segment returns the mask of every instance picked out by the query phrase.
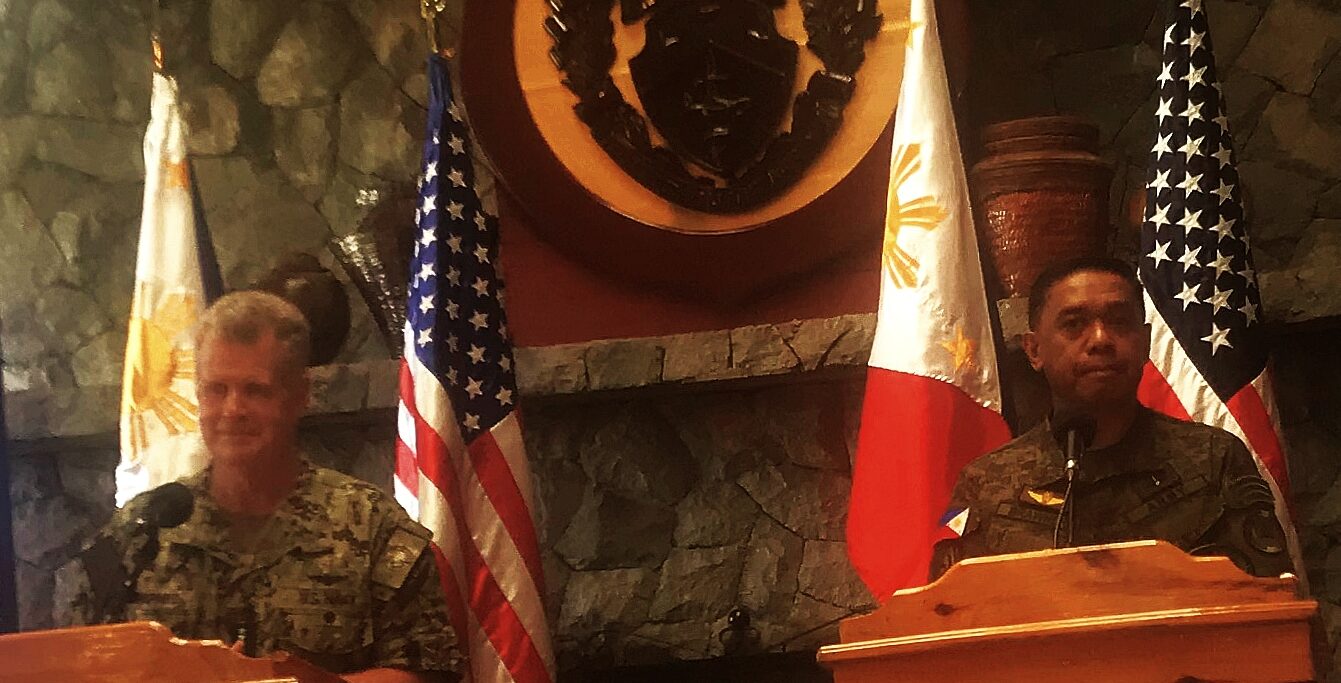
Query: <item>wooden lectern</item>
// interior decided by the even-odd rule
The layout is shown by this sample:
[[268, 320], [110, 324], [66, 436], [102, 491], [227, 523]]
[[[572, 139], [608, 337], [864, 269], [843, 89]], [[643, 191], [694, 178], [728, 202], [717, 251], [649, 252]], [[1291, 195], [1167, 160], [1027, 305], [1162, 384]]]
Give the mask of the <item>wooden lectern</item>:
[[138, 682], [247, 683], [338, 683], [345, 680], [303, 660], [281, 654], [271, 658], [252, 659], [234, 652], [222, 644], [178, 639], [164, 626], [150, 622], [130, 623], [21, 633], [0, 637], [0, 683], [104, 683], [132, 681]]
[[817, 659], [834, 672], [834, 683], [988, 681], [1104, 681], [1108, 683], [1194, 681], [1280, 682], [1312, 680], [1309, 621], [1317, 603], [1296, 597], [1297, 580], [1291, 576], [1264, 579], [1248, 576], [1224, 557], [1192, 557], [1164, 541], [1135, 542], [970, 559], [953, 567], [932, 585], [899, 591], [873, 613], [845, 620], [840, 626], [841, 643], [821, 648]]

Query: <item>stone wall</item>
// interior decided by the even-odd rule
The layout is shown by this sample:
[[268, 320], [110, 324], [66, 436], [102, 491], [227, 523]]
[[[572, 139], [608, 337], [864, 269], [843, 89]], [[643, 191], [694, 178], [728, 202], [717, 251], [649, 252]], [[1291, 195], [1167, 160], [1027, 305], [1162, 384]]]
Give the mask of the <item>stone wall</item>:
[[[1341, 271], [1333, 267], [1341, 241], [1341, 8], [1334, 0], [1204, 0], [1213, 46], [1237, 150], [1266, 315], [1277, 321], [1296, 321], [1341, 314]], [[1098, 3], [1045, 0], [971, 1], [973, 67], [962, 105], [971, 139], [977, 125], [1013, 118], [1058, 113], [1082, 114], [1097, 122], [1105, 156], [1116, 168], [1110, 202], [1115, 231], [1112, 244], [1118, 254], [1134, 255], [1140, 226], [1131, 202], [1144, 191], [1144, 170], [1153, 141], [1164, 19], [1157, 0], [1104, 0]]]
[[[527, 442], [537, 481], [550, 617], [565, 668], [718, 655], [725, 614], [738, 605], [753, 611], [760, 649], [802, 649], [833, 638], [835, 620], [871, 604], [845, 563], [841, 536], [869, 320], [819, 321], [647, 340], [518, 352]], [[148, 110], [150, 1], [143, 0], [0, 0], [0, 291], [7, 425], [19, 444], [13, 484], [24, 627], [46, 626], [51, 572], [110, 510], [115, 417], [143, 172], [139, 146]], [[311, 251], [329, 265], [324, 241], [354, 231], [379, 191], [413, 180], [423, 124], [425, 42], [415, 0], [173, 0], [159, 18], [170, 68], [179, 73], [193, 131], [190, 146], [228, 286], [243, 286], [284, 250]], [[1266, 310], [1279, 321], [1314, 321], [1341, 314], [1341, 143], [1341, 8], [1330, 0], [1205, 0], [1250, 203]], [[1105, 154], [1117, 167], [1112, 194], [1115, 251], [1132, 255], [1136, 229], [1125, 208], [1140, 187], [1153, 127], [1161, 27], [1154, 0], [970, 0], [974, 65], [961, 104], [970, 141], [975, 125], [1018, 116], [1062, 112], [1087, 114], [1100, 124]], [[1333, 487], [1341, 467], [1341, 377], [1330, 333], [1294, 331], [1279, 338], [1279, 394], [1312, 585], [1324, 603], [1333, 637], [1341, 628], [1341, 488]], [[338, 364], [318, 371], [320, 416], [305, 427], [305, 440], [317, 459], [384, 484], [388, 481], [394, 373], [361, 305], [356, 305], [354, 330]], [[461, 4], [452, 1], [443, 36], [455, 41]], [[1023, 374], [1011, 369], [1016, 401], [1030, 400]]]
[[[847, 564], [842, 536], [850, 477], [850, 455], [862, 398], [859, 370], [846, 377], [757, 388], [730, 388], [713, 384], [650, 395], [585, 397], [523, 401], [524, 433], [536, 484], [546, 583], [546, 604], [564, 670], [704, 658], [724, 653], [719, 637], [733, 608], [750, 610], [756, 635], [745, 651], [808, 649], [836, 640], [837, 620], [873, 607], [871, 598]], [[22, 626], [27, 629], [50, 626], [52, 570], [74, 555], [83, 539], [110, 514], [116, 447], [107, 438], [101, 443], [30, 448], [13, 460], [13, 483]], [[316, 461], [389, 486], [394, 421], [389, 410], [379, 410], [360, 417], [321, 421], [304, 429], [304, 445]]]
[[[141, 145], [149, 105], [151, 6], [162, 4], [158, 19], [168, 70], [178, 75], [190, 132], [188, 146], [227, 288], [246, 286], [286, 251], [310, 251], [332, 266], [325, 242], [354, 231], [380, 194], [395, 184], [412, 184], [417, 173], [425, 120], [427, 39], [416, 1], [260, 2], [253, 0], [187, 0], [155, 4], [149, 0], [16, 0], [0, 4], [0, 226], [6, 241], [0, 256], [0, 318], [4, 320], [4, 375], [13, 432], [20, 438], [99, 432], [113, 428], [88, 414], [115, 396], [132, 285], [143, 171]], [[355, 306], [354, 329], [340, 361], [387, 356], [363, 306]], [[442, 36], [454, 43], [460, 3], [442, 19]]]
[[[562, 667], [569, 671], [722, 655], [720, 635], [732, 610], [744, 607], [753, 617], [754, 636], [743, 652], [809, 649], [836, 639], [837, 620], [873, 607], [870, 596], [847, 564], [842, 536], [864, 369], [874, 316], [862, 315], [683, 335], [518, 350], [524, 433], [537, 490], [539, 528], [547, 583], [546, 602]], [[22, 627], [49, 627], [54, 569], [72, 557], [88, 534], [110, 515], [116, 451], [113, 434], [25, 441], [18, 446], [13, 484]], [[322, 366], [313, 370], [313, 413], [303, 428], [304, 449], [317, 461], [390, 488], [397, 364], [391, 360]], [[101, 407], [97, 421], [115, 420], [115, 402]]]

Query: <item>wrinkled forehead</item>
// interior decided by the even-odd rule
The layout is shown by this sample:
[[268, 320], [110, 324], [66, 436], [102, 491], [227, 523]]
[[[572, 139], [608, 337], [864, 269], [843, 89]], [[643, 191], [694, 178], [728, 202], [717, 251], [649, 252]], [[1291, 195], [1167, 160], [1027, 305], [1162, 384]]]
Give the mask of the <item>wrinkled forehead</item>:
[[224, 374], [230, 375], [249, 374], [258, 377], [264, 376], [268, 381], [283, 381], [285, 365], [284, 350], [271, 330], [262, 330], [252, 339], [242, 340], [215, 333], [206, 335], [196, 351], [197, 379]]
[[1076, 313], [1101, 313], [1117, 310], [1142, 310], [1142, 295], [1130, 281], [1116, 274], [1103, 271], [1081, 270], [1071, 274], [1056, 282], [1047, 292], [1042, 311], [1044, 318]]

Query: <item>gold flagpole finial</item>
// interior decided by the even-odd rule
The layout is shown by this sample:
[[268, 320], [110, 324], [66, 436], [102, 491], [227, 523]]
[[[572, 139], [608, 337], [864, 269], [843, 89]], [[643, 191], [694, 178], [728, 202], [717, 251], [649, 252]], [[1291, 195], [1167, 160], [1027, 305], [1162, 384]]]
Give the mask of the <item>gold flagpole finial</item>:
[[421, 16], [425, 19], [427, 35], [430, 51], [449, 59], [454, 56], [452, 49], [439, 46], [437, 16], [446, 9], [447, 0], [421, 0]]
[[157, 33], [152, 35], [151, 41], [154, 65], [155, 71], [161, 73], [164, 69], [164, 59], [162, 43]]

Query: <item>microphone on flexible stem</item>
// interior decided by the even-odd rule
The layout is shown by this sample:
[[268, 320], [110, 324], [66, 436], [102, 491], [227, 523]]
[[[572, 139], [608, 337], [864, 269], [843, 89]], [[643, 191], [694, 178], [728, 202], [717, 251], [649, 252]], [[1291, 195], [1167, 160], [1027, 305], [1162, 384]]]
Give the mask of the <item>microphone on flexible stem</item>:
[[136, 599], [135, 586], [139, 577], [153, 561], [159, 550], [158, 530], [179, 526], [191, 517], [194, 506], [194, 495], [185, 485], [174, 482], [159, 487], [151, 492], [139, 515], [132, 521], [131, 542], [143, 535], [144, 541], [130, 559], [131, 565], [128, 573], [123, 562], [123, 548], [119, 548], [110, 535], [102, 535], [81, 555], [94, 597], [95, 623], [106, 623], [124, 619], [126, 607]]
[[154, 530], [179, 526], [189, 518], [194, 508], [194, 495], [189, 488], [177, 481], [155, 488], [141, 514], [136, 519], [134, 523], [138, 526]]
[[1052, 426], [1052, 435], [1062, 449], [1065, 457], [1065, 467], [1066, 487], [1062, 505], [1054, 531], [1054, 548], [1063, 547], [1059, 542], [1062, 522], [1065, 517], [1067, 523], [1066, 547], [1072, 543], [1074, 524], [1074, 503], [1072, 496], [1074, 483], [1082, 458], [1093, 440], [1096, 429], [1096, 424], [1093, 418], [1083, 414], [1055, 415]]

